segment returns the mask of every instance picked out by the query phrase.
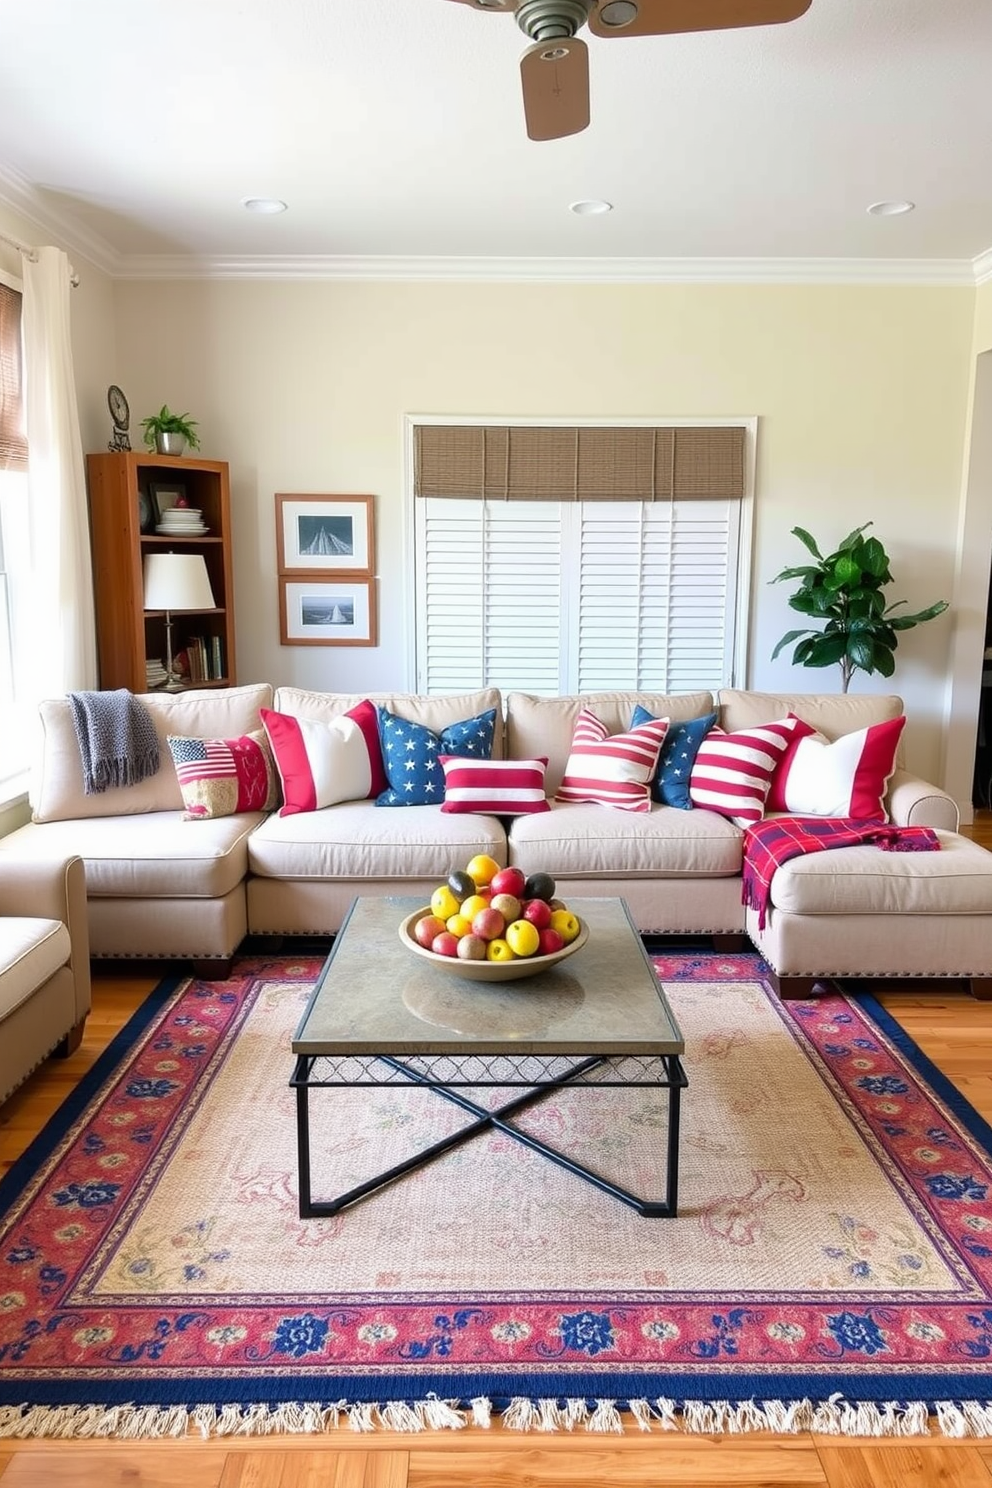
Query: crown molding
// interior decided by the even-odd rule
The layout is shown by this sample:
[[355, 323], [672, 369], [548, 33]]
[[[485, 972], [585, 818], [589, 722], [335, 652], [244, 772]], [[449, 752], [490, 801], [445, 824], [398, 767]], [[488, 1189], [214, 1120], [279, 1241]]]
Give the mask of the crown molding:
[[12, 167], [0, 163], [0, 202], [22, 217], [43, 236], [49, 236], [68, 252], [78, 254], [99, 270], [113, 277], [120, 274], [121, 255], [101, 236], [82, 225], [72, 213], [59, 211], [46, 202], [37, 188]]
[[975, 284], [979, 286], [992, 281], [992, 247], [974, 259], [973, 266]]
[[121, 257], [115, 277], [126, 279], [227, 279], [413, 281], [653, 283], [662, 284], [842, 284], [974, 286], [977, 260], [937, 259], [882, 260], [831, 258], [750, 259], [746, 258], [605, 258], [336, 256], [332, 255], [250, 256], [135, 255]]

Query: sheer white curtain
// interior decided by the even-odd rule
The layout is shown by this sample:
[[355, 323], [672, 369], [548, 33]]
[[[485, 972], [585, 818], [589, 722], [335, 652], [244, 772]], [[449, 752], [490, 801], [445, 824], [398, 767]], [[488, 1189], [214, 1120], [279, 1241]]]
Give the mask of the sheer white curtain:
[[18, 699], [35, 706], [40, 699], [98, 686], [92, 575], [84, 466], [72, 364], [70, 324], [70, 264], [65, 254], [52, 246], [38, 249], [36, 261], [23, 256], [23, 335], [25, 370], [25, 403], [28, 449], [28, 512], [31, 578], [27, 598], [30, 615], [28, 647], [18, 647], [20, 656], [30, 656], [28, 674], [19, 678]]

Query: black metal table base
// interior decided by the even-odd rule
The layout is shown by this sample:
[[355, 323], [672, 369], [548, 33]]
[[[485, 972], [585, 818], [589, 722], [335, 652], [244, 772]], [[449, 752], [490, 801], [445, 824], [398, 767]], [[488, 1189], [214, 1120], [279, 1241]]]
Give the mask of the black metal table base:
[[[566, 1069], [558, 1077], [530, 1087], [492, 1110], [391, 1056], [375, 1056], [394, 1073], [389, 1081], [322, 1082], [311, 1078], [316, 1059], [310, 1056], [299, 1056], [291, 1083], [297, 1094], [297, 1123], [299, 1210], [301, 1218], [332, 1216], [489, 1129], [496, 1129], [634, 1209], [640, 1216], [652, 1218], [677, 1218], [680, 1097], [688, 1082], [678, 1056], [657, 1056], [666, 1078], [651, 1082], [656, 1088], [668, 1090], [668, 1123], [664, 1201], [647, 1199], [633, 1193], [509, 1123], [508, 1119], [550, 1094], [609, 1062], [605, 1057], [589, 1057]], [[362, 1084], [393, 1084], [397, 1074], [403, 1082], [430, 1090], [476, 1117], [468, 1125], [328, 1201], [313, 1199], [311, 1187], [309, 1096], [312, 1089], [329, 1088], [336, 1083], [350, 1089]], [[646, 1083], [614, 1081], [589, 1084], [610, 1084]]]

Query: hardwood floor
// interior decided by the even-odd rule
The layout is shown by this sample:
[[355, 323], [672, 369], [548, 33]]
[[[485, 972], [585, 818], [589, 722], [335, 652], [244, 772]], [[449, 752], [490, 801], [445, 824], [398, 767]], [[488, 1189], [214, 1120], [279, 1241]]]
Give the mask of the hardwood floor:
[[[821, 1484], [831, 1488], [992, 1488], [992, 1438], [959, 1442], [940, 1437], [887, 1442], [811, 1436], [703, 1437], [645, 1435], [629, 1425], [620, 1437], [515, 1435], [499, 1429], [367, 1436], [344, 1432], [320, 1438], [276, 1437], [256, 1440], [100, 1441], [0, 1441], [0, 1488], [231, 1488], [469, 1488], [654, 1488], [665, 1483], [707, 1488], [733, 1484], [741, 1488], [791, 1488]], [[992, 1003], [974, 1002], [962, 985], [913, 983], [876, 986], [881, 1001], [985, 1117], [992, 1123]], [[0, 1172], [17, 1158], [168, 967], [95, 966], [94, 1005], [80, 1050], [67, 1061], [49, 1061], [0, 1110]], [[992, 812], [983, 812], [967, 834], [992, 850]]]

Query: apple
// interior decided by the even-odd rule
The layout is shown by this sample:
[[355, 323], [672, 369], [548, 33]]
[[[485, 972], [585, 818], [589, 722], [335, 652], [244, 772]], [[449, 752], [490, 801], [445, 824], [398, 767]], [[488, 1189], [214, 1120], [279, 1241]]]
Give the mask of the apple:
[[544, 955], [554, 954], [564, 948], [564, 941], [560, 933], [555, 929], [549, 926], [539, 932], [539, 954]]
[[457, 955], [459, 959], [472, 960], [485, 960], [487, 956], [487, 947], [489, 942], [480, 937], [473, 934], [466, 934], [458, 940]]
[[505, 926], [505, 921], [503, 915], [491, 906], [479, 911], [473, 918], [471, 933], [478, 936], [487, 941], [491, 941], [502, 936]]
[[556, 888], [555, 881], [549, 873], [539, 872], [531, 875], [526, 878], [524, 890], [524, 898], [528, 899], [535, 898], [549, 901], [553, 898]]
[[516, 956], [524, 958], [534, 955], [539, 947], [540, 937], [538, 929], [528, 920], [518, 919], [506, 927], [505, 938], [511, 949]]
[[486, 956], [487, 960], [495, 962], [506, 962], [515, 959], [514, 953], [505, 939], [497, 937], [488, 942]]
[[436, 936], [430, 948], [436, 954], [451, 957], [457, 956], [458, 938], [449, 931], [445, 930]]
[[502, 913], [507, 924], [521, 917], [521, 901], [513, 894], [505, 892], [494, 894], [490, 902], [492, 907]]
[[498, 871], [491, 879], [491, 886], [494, 895], [506, 893], [520, 899], [523, 895], [526, 878], [523, 872], [517, 867], [507, 867]]
[[552, 910], [553, 911], [562, 910], [566, 910], [568, 906], [564, 901], [559, 898], [553, 898], [548, 901]]
[[581, 928], [579, 920], [572, 912], [565, 909], [553, 911], [551, 919], [551, 928], [557, 930], [566, 945], [574, 940], [579, 933]]
[[429, 949], [434, 939], [446, 929], [445, 922], [439, 917], [429, 913], [417, 921], [413, 931], [414, 937], [421, 946]]
[[534, 898], [525, 902], [523, 909], [523, 918], [531, 922], [539, 931], [551, 926], [552, 908], [545, 900]]

